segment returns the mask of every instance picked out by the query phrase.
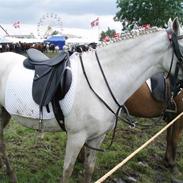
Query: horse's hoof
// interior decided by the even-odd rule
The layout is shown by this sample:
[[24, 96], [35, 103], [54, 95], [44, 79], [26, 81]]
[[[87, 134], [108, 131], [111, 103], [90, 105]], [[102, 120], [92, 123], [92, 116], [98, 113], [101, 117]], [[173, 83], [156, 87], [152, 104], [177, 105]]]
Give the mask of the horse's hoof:
[[7, 173], [10, 178], [10, 182], [13, 183], [17, 183], [17, 178], [15, 173], [12, 169], [12, 171], [10, 171]]
[[16, 176], [15, 176], [11, 178], [10, 182], [13, 183], [17, 183], [17, 179]]
[[182, 176], [182, 174], [177, 167], [174, 167], [172, 170], [173, 175], [178, 176]]
[[173, 170], [175, 167], [175, 163], [170, 163], [170, 161], [169, 161], [165, 158], [163, 161], [164, 166], [169, 169]]
[[178, 179], [172, 178], [171, 183], [183, 183], [183, 181]]

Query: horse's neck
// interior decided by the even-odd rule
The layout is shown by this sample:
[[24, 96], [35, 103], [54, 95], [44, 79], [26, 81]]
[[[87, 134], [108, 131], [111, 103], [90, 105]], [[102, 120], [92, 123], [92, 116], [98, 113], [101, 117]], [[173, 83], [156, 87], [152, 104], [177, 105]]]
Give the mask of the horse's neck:
[[[160, 38], [150, 38], [154, 35], [149, 36], [151, 37], [145, 36], [141, 40], [139, 45], [139, 40], [131, 40], [124, 42], [122, 41], [102, 49], [98, 49], [98, 55], [109, 83], [115, 95], [119, 102], [124, 103], [130, 95], [134, 92], [150, 77], [154, 74], [162, 71], [160, 65], [160, 60], [159, 55], [162, 48], [159, 46], [161, 41]], [[100, 83], [100, 76], [96, 75], [97, 80], [95, 80], [94, 85], [98, 82]], [[98, 70], [94, 72], [101, 72], [97, 69], [95, 63], [92, 70]], [[100, 84], [98, 86], [102, 90]], [[105, 91], [106, 93], [106, 87], [104, 87]], [[106, 100], [108, 100], [107, 97], [106, 95]], [[98, 91], [101, 93], [103, 91]], [[90, 70], [93, 67], [91, 66]]]

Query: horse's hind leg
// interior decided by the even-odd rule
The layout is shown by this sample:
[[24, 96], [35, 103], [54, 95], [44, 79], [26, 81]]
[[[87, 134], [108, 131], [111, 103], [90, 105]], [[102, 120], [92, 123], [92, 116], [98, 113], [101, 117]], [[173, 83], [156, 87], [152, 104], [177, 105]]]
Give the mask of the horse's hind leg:
[[[97, 150], [94, 150], [88, 147], [85, 147], [85, 154], [84, 165], [85, 169], [84, 176], [84, 181], [82, 182], [86, 183], [90, 183], [91, 181], [95, 166], [96, 156], [96, 154]], [[91, 147], [99, 149], [101, 144], [104, 139], [105, 135], [104, 135], [100, 137], [99, 137], [96, 139], [89, 142], [87, 142], [87, 145]]]
[[167, 131], [166, 139], [167, 143], [165, 157], [165, 166], [167, 166], [169, 168], [173, 168], [174, 164], [173, 155], [175, 150], [173, 146], [174, 146], [173, 143], [172, 139], [173, 137], [173, 126], [172, 126], [168, 128]]
[[[180, 138], [181, 133], [183, 128], [183, 117], [180, 117], [169, 129], [168, 127], [167, 134], [167, 139], [166, 137], [167, 142], [167, 146], [165, 156], [165, 162], [167, 166], [173, 169], [174, 169], [175, 165], [176, 153], [177, 148], [177, 144]], [[182, 101], [183, 96], [183, 92], [182, 91], [175, 97], [175, 101], [177, 105], [177, 114], [183, 112], [183, 99]]]
[[3, 130], [4, 128], [8, 123], [11, 117], [10, 116], [8, 112], [2, 107], [0, 107], [0, 159], [3, 161], [0, 163], [4, 164], [3, 163], [5, 164], [7, 173], [10, 178], [10, 180], [12, 183], [16, 183], [17, 181], [16, 182], [16, 177], [14, 171], [11, 169], [9, 161], [7, 155], [6, 157], [5, 148], [3, 133]]
[[81, 133], [76, 133], [78, 134], [68, 134], [67, 139], [66, 149], [64, 163], [63, 177], [61, 181], [61, 183], [68, 183], [69, 181], [69, 179], [72, 173], [73, 169], [74, 166], [79, 153], [84, 144], [86, 140], [86, 135]]
[[175, 167], [176, 153], [177, 148], [177, 144], [180, 138], [181, 133], [183, 128], [183, 118], [181, 118], [175, 122], [175, 124], [167, 130], [167, 146], [165, 156], [165, 162], [167, 166], [173, 169]]

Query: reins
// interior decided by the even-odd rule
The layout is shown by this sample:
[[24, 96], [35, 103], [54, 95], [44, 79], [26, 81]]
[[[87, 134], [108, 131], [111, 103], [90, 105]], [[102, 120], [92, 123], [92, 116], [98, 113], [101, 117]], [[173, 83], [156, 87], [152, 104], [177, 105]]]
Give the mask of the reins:
[[[117, 105], [118, 107], [116, 112], [103, 100], [93, 88], [88, 78], [84, 65], [82, 57], [82, 54], [79, 55], [80, 60], [83, 73], [87, 82], [89, 87], [98, 99], [105, 105], [107, 109], [113, 113], [115, 117], [115, 122], [112, 136], [110, 144], [108, 148], [112, 145], [115, 135], [117, 125], [118, 121], [118, 119], [122, 119], [124, 122], [133, 127], [135, 127], [135, 123], [133, 122], [131, 118], [125, 119], [120, 118], [119, 115], [119, 114], [122, 109], [127, 115], [129, 114], [127, 109], [124, 105], [120, 105], [116, 98], [115, 97], [108, 82], [104, 72], [101, 65], [96, 51], [95, 52], [96, 59], [98, 64], [103, 77], [106, 85], [114, 101]], [[89, 145], [85, 143], [85, 147], [86, 146], [94, 150], [103, 151], [105, 151], [104, 150], [89, 146]]]
[[[120, 108], [126, 116], [123, 118], [122, 118], [118, 116], [118, 119], [120, 119], [124, 121], [126, 123], [130, 125], [130, 127], [136, 127], [137, 129], [136, 123], [137, 125], [136, 121], [133, 121], [130, 116], [129, 112], [126, 106], [124, 105], [120, 105], [113, 93], [111, 88], [108, 82], [102, 67], [100, 62], [99, 59], [97, 52], [95, 50], [95, 54], [96, 58], [98, 64], [103, 77], [106, 84], [111, 95], [113, 99], [117, 105], [120, 111]], [[142, 128], [145, 129], [151, 126], [151, 125], [138, 124], [138, 126], [144, 127]]]
[[109, 85], [108, 81], [107, 80], [104, 72], [100, 62], [96, 51], [95, 52], [96, 59], [98, 64], [103, 77], [109, 91], [113, 99], [118, 106], [118, 107], [122, 107], [124, 106], [120, 105], [113, 93], [110, 86]]

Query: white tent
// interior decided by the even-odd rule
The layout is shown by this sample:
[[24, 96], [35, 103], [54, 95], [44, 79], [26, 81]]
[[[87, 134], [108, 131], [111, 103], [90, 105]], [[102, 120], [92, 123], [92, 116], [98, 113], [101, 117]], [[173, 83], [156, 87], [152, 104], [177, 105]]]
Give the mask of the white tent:
[[13, 41], [11, 41], [5, 37], [0, 37], [0, 43], [11, 43]]
[[86, 38], [69, 38], [67, 39], [66, 40], [66, 45], [69, 44], [78, 44], [76, 43], [81, 44], [87, 44], [92, 42], [96, 42], [97, 44], [98, 40], [94, 39]]
[[12, 43], [19, 43], [17, 42], [26, 43], [41, 43], [45, 40], [41, 39], [29, 38], [22, 38], [10, 37], [6, 37], [7, 40]]
[[25, 43], [40, 43], [44, 42], [45, 39], [29, 38], [24, 38], [20, 39], [20, 42]]
[[66, 40], [66, 44], [75, 44], [80, 43], [78, 44], [87, 43], [86, 40], [85, 40], [81, 38], [69, 38]]

